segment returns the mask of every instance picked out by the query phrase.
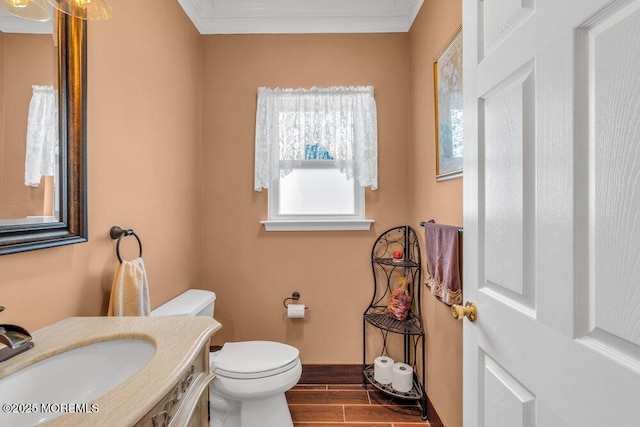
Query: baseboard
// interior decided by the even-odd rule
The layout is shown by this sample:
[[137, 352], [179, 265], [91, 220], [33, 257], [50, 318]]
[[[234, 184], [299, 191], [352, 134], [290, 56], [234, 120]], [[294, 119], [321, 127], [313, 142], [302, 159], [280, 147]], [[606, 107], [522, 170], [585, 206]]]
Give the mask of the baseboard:
[[[298, 384], [359, 384], [363, 382], [362, 365], [360, 364], [336, 365], [304, 364], [301, 378]], [[428, 396], [427, 397], [427, 415], [430, 427], [444, 427], [442, 422]]]
[[429, 422], [430, 427], [444, 427], [444, 425], [427, 394], [427, 418]]
[[309, 364], [303, 364], [302, 376], [298, 383], [303, 384], [358, 384], [362, 382], [363, 378], [362, 364], [352, 365], [331, 365]]

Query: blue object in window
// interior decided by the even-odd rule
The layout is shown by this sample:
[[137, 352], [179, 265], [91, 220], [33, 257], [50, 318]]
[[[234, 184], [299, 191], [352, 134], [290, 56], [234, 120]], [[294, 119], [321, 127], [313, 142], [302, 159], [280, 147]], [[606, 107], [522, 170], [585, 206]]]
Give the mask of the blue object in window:
[[334, 160], [333, 156], [323, 147], [319, 144], [315, 144], [311, 145], [307, 144], [305, 146], [305, 160]]

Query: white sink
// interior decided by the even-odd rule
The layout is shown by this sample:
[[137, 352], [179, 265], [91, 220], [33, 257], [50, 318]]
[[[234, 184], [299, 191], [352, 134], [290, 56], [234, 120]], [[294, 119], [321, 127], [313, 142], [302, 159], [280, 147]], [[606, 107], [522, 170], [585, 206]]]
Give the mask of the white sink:
[[0, 410], [0, 426], [32, 426], [70, 412], [101, 410], [90, 405], [84, 406], [106, 393], [126, 380], [146, 365], [155, 353], [155, 346], [149, 342], [137, 339], [126, 339], [100, 342], [76, 348], [43, 360], [27, 367], [0, 380], [0, 402], [3, 406]]

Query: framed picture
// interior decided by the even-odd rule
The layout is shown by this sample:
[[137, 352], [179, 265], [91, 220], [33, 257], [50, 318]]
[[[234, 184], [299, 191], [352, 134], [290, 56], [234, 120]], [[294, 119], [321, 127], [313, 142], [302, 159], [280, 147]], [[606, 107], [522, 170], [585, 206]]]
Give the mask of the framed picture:
[[463, 64], [462, 27], [460, 27], [438, 55], [434, 61], [435, 112], [436, 172], [436, 180], [441, 181], [461, 177], [463, 166]]

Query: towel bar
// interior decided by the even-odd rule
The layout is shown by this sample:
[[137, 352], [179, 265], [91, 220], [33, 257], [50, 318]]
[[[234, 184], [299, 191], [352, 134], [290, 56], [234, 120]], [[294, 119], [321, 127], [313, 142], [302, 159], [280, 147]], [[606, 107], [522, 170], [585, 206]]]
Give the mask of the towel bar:
[[[423, 227], [424, 227], [426, 223], [435, 223], [435, 220], [432, 219], [426, 222], [424, 221], [420, 222], [420, 226]], [[463, 233], [464, 229], [461, 227], [459, 227], [458, 230], [459, 233]]]
[[139, 248], [139, 257], [143, 256], [142, 255], [142, 246], [140, 238], [137, 235], [132, 229], [123, 229], [117, 226], [113, 226], [110, 230], [110, 235], [111, 239], [117, 239], [116, 250], [116, 254], [119, 261], [121, 264], [123, 261], [119, 249], [122, 238], [128, 236], [134, 236], [138, 242]]

